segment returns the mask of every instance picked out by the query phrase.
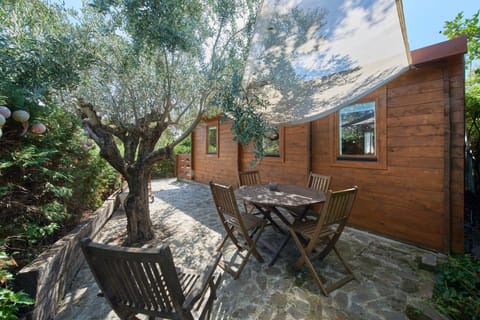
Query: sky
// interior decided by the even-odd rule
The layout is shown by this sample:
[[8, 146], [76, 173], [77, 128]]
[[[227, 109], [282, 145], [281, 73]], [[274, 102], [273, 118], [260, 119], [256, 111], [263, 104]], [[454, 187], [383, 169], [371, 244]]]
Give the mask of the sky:
[[403, 7], [410, 49], [412, 50], [444, 41], [448, 39], [440, 33], [443, 29], [445, 21], [452, 21], [458, 13], [463, 11], [464, 17], [471, 18], [474, 13], [480, 10], [480, 0], [403, 0]]
[[[480, 10], [480, 0], [403, 0], [403, 6], [405, 19], [407, 30], [407, 35], [409, 42], [410, 50], [412, 50], [447, 40], [447, 38], [440, 33], [443, 30], [444, 22], [453, 20], [458, 13], [464, 11], [464, 17], [470, 18], [476, 11]], [[51, 0], [54, 2], [65, 2], [66, 6], [77, 9], [81, 6], [82, 0]]]

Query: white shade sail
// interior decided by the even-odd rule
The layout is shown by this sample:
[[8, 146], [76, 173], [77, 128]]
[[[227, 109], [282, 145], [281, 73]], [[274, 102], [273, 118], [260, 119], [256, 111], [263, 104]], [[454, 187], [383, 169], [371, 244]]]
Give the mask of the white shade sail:
[[257, 19], [247, 64], [244, 74], [243, 83], [246, 89], [257, 94], [266, 101], [266, 105], [258, 109], [271, 124], [287, 124], [300, 123], [314, 120], [336, 111], [373, 91], [408, 69], [410, 57], [404, 24], [402, 4], [400, 0], [264, 0]]

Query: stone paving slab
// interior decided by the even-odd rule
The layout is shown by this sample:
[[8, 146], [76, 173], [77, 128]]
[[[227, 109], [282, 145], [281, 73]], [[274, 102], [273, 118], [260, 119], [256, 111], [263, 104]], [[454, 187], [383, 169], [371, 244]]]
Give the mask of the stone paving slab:
[[[419, 268], [419, 263], [425, 256], [444, 257], [432, 252], [347, 227], [338, 243], [339, 250], [358, 278], [331, 293], [329, 297], [323, 296], [305, 266], [299, 273], [288, 272], [288, 266], [292, 264], [299, 255], [293, 243], [289, 243], [273, 267], [268, 267], [268, 263], [259, 264], [252, 256], [239, 279], [235, 280], [226, 272], [218, 291], [218, 298], [214, 304], [213, 319], [359, 319], [384, 320], [408, 319], [404, 314], [407, 304], [417, 304], [431, 295], [434, 277], [432, 273]], [[155, 246], [162, 242], [171, 246], [175, 263], [193, 269], [202, 268], [215, 251], [215, 247], [220, 243], [224, 231], [217, 216], [208, 185], [194, 182], [171, 179], [153, 180], [154, 202], [149, 205], [157, 238], [144, 245]], [[99, 290], [86, 264], [84, 264], [70, 290], [63, 299], [55, 319], [118, 319], [104, 298], [96, 296]], [[126, 235], [126, 218], [124, 212], [118, 211], [105, 226], [95, 241], [119, 245]], [[337, 276], [341, 266], [332, 252], [323, 262], [314, 262], [320, 273], [328, 278]], [[265, 234], [266, 241], [277, 243], [282, 239], [269, 227]], [[272, 253], [260, 246], [260, 252], [268, 260]]]

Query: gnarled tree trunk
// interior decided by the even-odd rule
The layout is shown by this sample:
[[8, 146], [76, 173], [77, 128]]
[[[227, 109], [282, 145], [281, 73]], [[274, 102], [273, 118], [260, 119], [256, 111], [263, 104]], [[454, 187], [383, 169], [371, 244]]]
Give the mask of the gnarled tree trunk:
[[128, 184], [129, 189], [129, 193], [126, 199], [125, 205], [125, 209], [127, 217], [127, 231], [128, 237], [125, 244], [129, 245], [144, 240], [149, 240], [153, 238], [154, 234], [150, 217], [149, 210], [148, 185], [150, 174], [150, 170], [143, 170], [140, 168], [127, 170], [125, 178]]

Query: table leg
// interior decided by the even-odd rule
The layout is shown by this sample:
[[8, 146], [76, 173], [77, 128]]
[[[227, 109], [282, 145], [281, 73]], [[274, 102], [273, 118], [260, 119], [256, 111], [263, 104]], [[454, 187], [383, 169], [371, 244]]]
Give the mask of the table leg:
[[[271, 266], [275, 263], [279, 256], [281, 252], [291, 238], [291, 234], [288, 231], [280, 246], [276, 252], [275, 252], [274, 256], [271, 261], [270, 260], [269, 266]], [[281, 213], [277, 208], [273, 207], [272, 209], [287, 226], [290, 226], [291, 224]], [[308, 211], [309, 206], [305, 206], [305, 207], [300, 216], [291, 214], [295, 217], [295, 221], [301, 221], [306, 215]]]
[[281, 252], [284, 248], [290, 239], [291, 237], [292, 236], [288, 233], [284, 239], [282, 243], [278, 249], [275, 253], [273, 258], [272, 259], [269, 264], [269, 266], [271, 266], [275, 263], [279, 256]]
[[272, 207], [272, 211], [277, 215], [284, 224], [288, 226], [291, 225], [290, 221], [286, 218], [285, 217], [276, 207]]
[[289, 232], [284, 231], [273, 219], [270, 213], [271, 211], [264, 208], [255, 204], [254, 205], [270, 223], [275, 229], [284, 234], [286, 234]]

